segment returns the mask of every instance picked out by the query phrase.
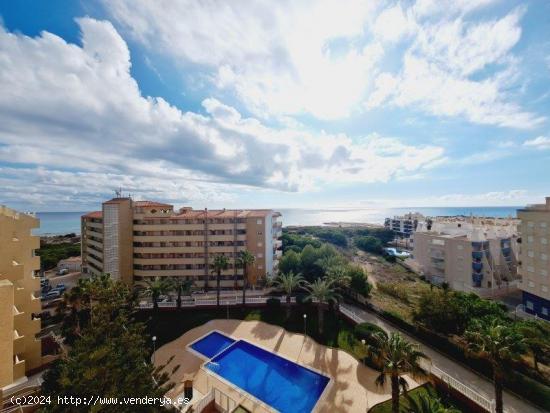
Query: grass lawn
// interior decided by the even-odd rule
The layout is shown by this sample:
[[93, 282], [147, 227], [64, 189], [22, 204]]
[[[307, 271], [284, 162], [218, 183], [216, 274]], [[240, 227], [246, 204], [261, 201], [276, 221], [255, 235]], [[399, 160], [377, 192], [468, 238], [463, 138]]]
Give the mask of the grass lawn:
[[[453, 407], [460, 411], [456, 406], [446, 402], [444, 397], [438, 393], [434, 386], [429, 383], [423, 385], [412, 390], [408, 392], [408, 397], [409, 397], [417, 401], [420, 396], [425, 395], [438, 397], [443, 403], [447, 407]], [[369, 413], [391, 413], [391, 400], [382, 403], [375, 406], [369, 410]], [[404, 395], [400, 395], [400, 405], [401, 409], [405, 409], [409, 406], [407, 399]]]

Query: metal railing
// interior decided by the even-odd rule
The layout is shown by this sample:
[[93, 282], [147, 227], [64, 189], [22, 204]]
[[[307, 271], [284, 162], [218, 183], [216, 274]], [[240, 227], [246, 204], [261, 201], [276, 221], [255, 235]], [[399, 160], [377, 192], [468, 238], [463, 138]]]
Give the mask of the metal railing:
[[451, 388], [457, 391], [486, 410], [491, 413], [495, 412], [495, 400], [487, 398], [475, 390], [446, 373], [437, 367], [432, 365], [428, 370], [432, 373], [431, 374], [438, 378], [445, 383]]
[[[205, 306], [214, 306], [218, 303], [216, 299], [191, 298], [193, 299], [182, 300], [181, 305], [182, 308], [193, 308]], [[286, 296], [278, 297], [245, 297], [245, 304], [266, 304], [269, 299], [279, 300], [282, 305], [286, 304]], [[242, 305], [242, 296], [229, 297], [220, 297], [220, 306], [235, 306]], [[177, 308], [177, 301], [171, 301], [169, 302], [158, 302], [158, 308]], [[141, 309], [152, 309], [154, 306], [152, 302], [140, 302], [138, 306]], [[291, 297], [290, 301], [292, 304], [296, 303], [296, 297]]]

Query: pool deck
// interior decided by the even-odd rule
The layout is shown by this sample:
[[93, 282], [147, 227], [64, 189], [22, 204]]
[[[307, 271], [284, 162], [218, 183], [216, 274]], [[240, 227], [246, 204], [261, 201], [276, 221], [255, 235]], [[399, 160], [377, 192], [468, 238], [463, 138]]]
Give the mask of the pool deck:
[[[189, 344], [215, 329], [235, 339], [242, 339], [271, 351], [290, 360], [328, 376], [331, 380], [325, 391], [318, 402], [314, 411], [319, 412], [365, 412], [376, 404], [391, 398], [389, 384], [382, 388], [375, 385], [376, 371], [363, 365], [347, 352], [321, 345], [308, 337], [304, 340], [304, 335], [289, 332], [280, 327], [257, 321], [227, 320], [213, 320], [203, 325], [188, 331], [177, 339], [164, 345], [155, 352], [155, 362], [157, 366], [165, 364], [173, 356], [173, 360], [165, 368], [175, 386], [167, 395], [173, 398], [183, 393], [183, 381], [192, 378], [194, 387], [203, 394], [207, 394], [211, 387], [216, 387], [238, 403], [242, 403], [255, 412], [267, 412], [266, 406], [255, 402], [216, 376], [201, 367], [206, 361], [186, 349]], [[406, 376], [410, 389], [422, 384]], [[178, 369], [172, 373], [173, 368], [178, 365]]]

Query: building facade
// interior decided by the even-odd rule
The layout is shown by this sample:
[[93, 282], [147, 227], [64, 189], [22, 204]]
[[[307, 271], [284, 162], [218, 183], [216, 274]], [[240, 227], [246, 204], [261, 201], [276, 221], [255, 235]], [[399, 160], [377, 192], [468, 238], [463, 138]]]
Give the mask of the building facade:
[[0, 397], [8, 391], [10, 387], [26, 380], [26, 373], [41, 366], [42, 362], [41, 347], [41, 341], [35, 337], [41, 328], [41, 320], [32, 316], [41, 312], [39, 271], [40, 267], [40, 258], [34, 254], [40, 245], [39, 237], [31, 235], [31, 230], [38, 227], [39, 221], [32, 216], [20, 213], [0, 205]]
[[194, 210], [188, 207], [175, 210], [172, 205], [149, 201], [134, 201], [129, 198], [116, 198], [103, 203], [102, 211], [91, 212], [82, 217], [82, 262], [83, 272], [94, 273], [109, 273], [113, 278], [122, 280], [130, 284], [154, 277], [182, 277], [193, 282], [196, 288], [215, 287], [216, 275], [212, 273], [211, 263], [216, 255], [223, 255], [229, 258], [229, 268], [221, 273], [221, 287], [226, 290], [243, 284], [243, 269], [234, 264], [241, 250], [249, 250], [255, 257], [255, 263], [247, 269], [249, 281], [253, 284], [262, 279], [276, 274], [279, 259], [282, 254], [282, 224], [279, 213], [271, 210]]
[[417, 212], [415, 213], [409, 213], [402, 216], [395, 216], [392, 218], [386, 218], [384, 224], [385, 228], [393, 231], [395, 235], [401, 238], [410, 238], [416, 229], [419, 222], [423, 221], [426, 218], [421, 214]]
[[518, 282], [517, 264], [518, 242], [517, 229], [518, 221], [513, 219], [460, 218], [445, 218], [441, 217], [420, 223], [414, 235], [414, 258], [424, 275], [432, 282], [438, 284], [446, 282], [454, 290], [476, 293], [481, 296], [496, 296], [505, 294], [517, 288]]
[[518, 216], [521, 220], [520, 231], [521, 239], [519, 261], [520, 261], [519, 272], [523, 276], [519, 287], [522, 291], [522, 297], [524, 311], [550, 321], [550, 197], [546, 197], [546, 204], [532, 205], [518, 211]]

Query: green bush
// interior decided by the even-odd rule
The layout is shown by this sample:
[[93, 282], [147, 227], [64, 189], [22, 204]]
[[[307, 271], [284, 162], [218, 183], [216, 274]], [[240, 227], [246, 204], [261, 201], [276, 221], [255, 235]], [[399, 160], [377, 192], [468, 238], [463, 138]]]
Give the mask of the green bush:
[[367, 252], [377, 253], [381, 253], [382, 251], [383, 244], [381, 240], [375, 237], [368, 235], [370, 236], [360, 237], [355, 240], [355, 245], [360, 249]]
[[273, 298], [269, 298], [266, 300], [266, 304], [269, 308], [273, 309], [278, 308], [281, 306], [281, 303], [279, 299], [275, 298], [271, 297]]
[[409, 303], [408, 294], [404, 287], [399, 285], [395, 283], [378, 283], [377, 288], [380, 292], [398, 299], [406, 303]]
[[53, 244], [43, 244], [37, 252], [41, 259], [41, 265], [42, 269], [47, 270], [55, 268], [60, 260], [75, 256], [80, 256], [81, 252], [80, 247], [80, 243], [72, 244], [74, 243], [63, 242], [65, 243]]
[[376, 325], [371, 323], [366, 322], [358, 324], [354, 327], [354, 332], [356, 336], [359, 340], [365, 340], [369, 344], [374, 344], [373, 338], [372, 338], [374, 334], [380, 333], [386, 336], [388, 336], [384, 329]]

